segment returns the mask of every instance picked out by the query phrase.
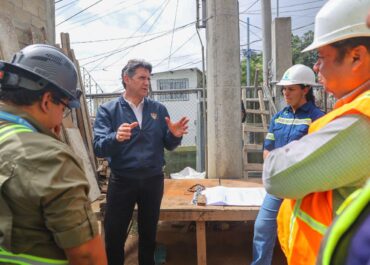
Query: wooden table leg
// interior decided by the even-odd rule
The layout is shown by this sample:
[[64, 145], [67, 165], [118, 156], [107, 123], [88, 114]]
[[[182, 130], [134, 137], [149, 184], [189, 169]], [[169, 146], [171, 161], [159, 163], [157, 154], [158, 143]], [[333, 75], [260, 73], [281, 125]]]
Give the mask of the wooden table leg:
[[197, 264], [200, 265], [205, 265], [207, 264], [206, 251], [206, 230], [205, 221], [196, 221], [196, 229], [197, 249]]

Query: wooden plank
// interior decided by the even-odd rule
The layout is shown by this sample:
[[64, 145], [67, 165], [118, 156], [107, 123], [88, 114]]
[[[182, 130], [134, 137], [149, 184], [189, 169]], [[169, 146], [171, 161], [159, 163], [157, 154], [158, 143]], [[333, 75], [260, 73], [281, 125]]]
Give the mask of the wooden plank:
[[82, 92], [83, 92], [80, 98], [80, 102], [81, 108], [73, 110], [73, 122], [80, 130], [81, 135], [87, 149], [88, 154], [95, 171], [97, 167], [96, 164], [96, 159], [93, 151], [92, 140], [92, 130], [89, 116], [87, 111], [87, 107], [85, 94], [81, 77], [80, 69], [78, 61], [76, 59], [74, 52], [71, 48], [69, 34], [67, 33], [61, 33], [61, 38], [62, 48], [64, 52], [72, 61], [76, 66], [78, 78], [77, 82], [77, 86], [81, 88]]
[[[246, 98], [246, 100], [244, 101], [249, 102], [259, 102], [259, 98]], [[268, 99], [264, 99], [265, 102], [268, 102]]]
[[244, 125], [244, 132], [261, 132], [266, 133], [268, 132], [267, 128], [260, 127], [248, 126], [248, 123], [245, 127]]
[[81, 106], [79, 114], [82, 114], [78, 123], [79, 125], [80, 131], [82, 131], [83, 137], [87, 146], [90, 158], [95, 169], [97, 168], [96, 163], [97, 165], [97, 162], [94, 154], [92, 141], [93, 135], [92, 129], [91, 126], [90, 117], [88, 111], [85, 93], [85, 89], [84, 89], [80, 71], [80, 69], [78, 61], [77, 61], [73, 50], [70, 51], [72, 59], [77, 69], [78, 77], [78, 84], [82, 91], [82, 94], [80, 98], [80, 104]]
[[241, 179], [221, 179], [221, 185], [227, 187], [263, 187], [262, 179], [260, 178], [251, 178], [247, 180]]
[[218, 206], [218, 208], [213, 210], [207, 208], [216, 206], [197, 206], [200, 207], [205, 207], [202, 209], [194, 209], [190, 208], [188, 209], [184, 208], [181, 210], [172, 209], [174, 210], [165, 210], [161, 208], [160, 217], [160, 221], [196, 221], [200, 220], [211, 221], [240, 221], [255, 220], [259, 210], [259, 207], [255, 206], [254, 207], [240, 206]]
[[263, 164], [255, 163], [247, 163], [244, 168], [245, 170], [250, 171], [262, 171], [263, 169]]
[[206, 251], [206, 230], [205, 221], [197, 221], [196, 224], [196, 228], [197, 248], [197, 264], [200, 265], [205, 265], [207, 264]]
[[96, 174], [95, 170], [92, 165], [85, 146], [82, 139], [80, 132], [77, 128], [65, 128], [68, 141], [70, 145], [76, 156], [80, 158], [83, 162], [83, 166], [88, 181], [90, 185], [89, 197], [91, 201], [95, 201], [100, 195], [100, 191], [97, 183]]
[[269, 115], [270, 113], [269, 111], [263, 110], [250, 109], [246, 109], [246, 112], [252, 114], [261, 114], [263, 118], [263, 115]]
[[[264, 103], [262, 90], [258, 90], [258, 94], [260, 110], [262, 112], [266, 110], [265, 103]], [[263, 127], [264, 128], [267, 130], [267, 121], [266, 116], [262, 115], [261, 114], [261, 118]]]
[[252, 151], [260, 151], [262, 152], [263, 145], [261, 144], [245, 144], [244, 147], [245, 147], [244, 150], [245, 152]]

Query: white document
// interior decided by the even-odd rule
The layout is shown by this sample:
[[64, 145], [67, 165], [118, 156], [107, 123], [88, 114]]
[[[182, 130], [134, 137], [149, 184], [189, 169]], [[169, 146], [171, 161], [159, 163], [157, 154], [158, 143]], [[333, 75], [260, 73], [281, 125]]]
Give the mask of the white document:
[[242, 206], [261, 206], [266, 193], [265, 189], [263, 187], [259, 188], [258, 187], [254, 188], [236, 188], [232, 187], [216, 186], [217, 187], [207, 188], [201, 193], [206, 196], [206, 205], [219, 205]]

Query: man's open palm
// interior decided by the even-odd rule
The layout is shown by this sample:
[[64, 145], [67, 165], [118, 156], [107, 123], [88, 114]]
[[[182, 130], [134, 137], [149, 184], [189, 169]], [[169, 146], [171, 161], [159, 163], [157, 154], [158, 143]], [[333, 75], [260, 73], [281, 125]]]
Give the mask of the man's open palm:
[[173, 124], [169, 118], [170, 117], [165, 117], [166, 122], [170, 131], [174, 136], [178, 137], [182, 137], [183, 135], [188, 133], [187, 128], [188, 130], [188, 126], [189, 118], [185, 117], [182, 117], [178, 122], [174, 123]]

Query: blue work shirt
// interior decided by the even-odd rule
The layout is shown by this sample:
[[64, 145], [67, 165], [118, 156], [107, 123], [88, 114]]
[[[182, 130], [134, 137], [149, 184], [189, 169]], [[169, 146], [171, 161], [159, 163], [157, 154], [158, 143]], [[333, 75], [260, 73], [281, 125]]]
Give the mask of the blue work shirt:
[[266, 136], [264, 143], [264, 150], [270, 151], [283, 146], [295, 140], [299, 140], [303, 136], [307, 134], [309, 126], [311, 123], [325, 114], [316, 106], [310, 101], [309, 101], [297, 109], [294, 114], [293, 110], [291, 106], [287, 106], [279, 112], [273, 116], [270, 123], [269, 130]]

